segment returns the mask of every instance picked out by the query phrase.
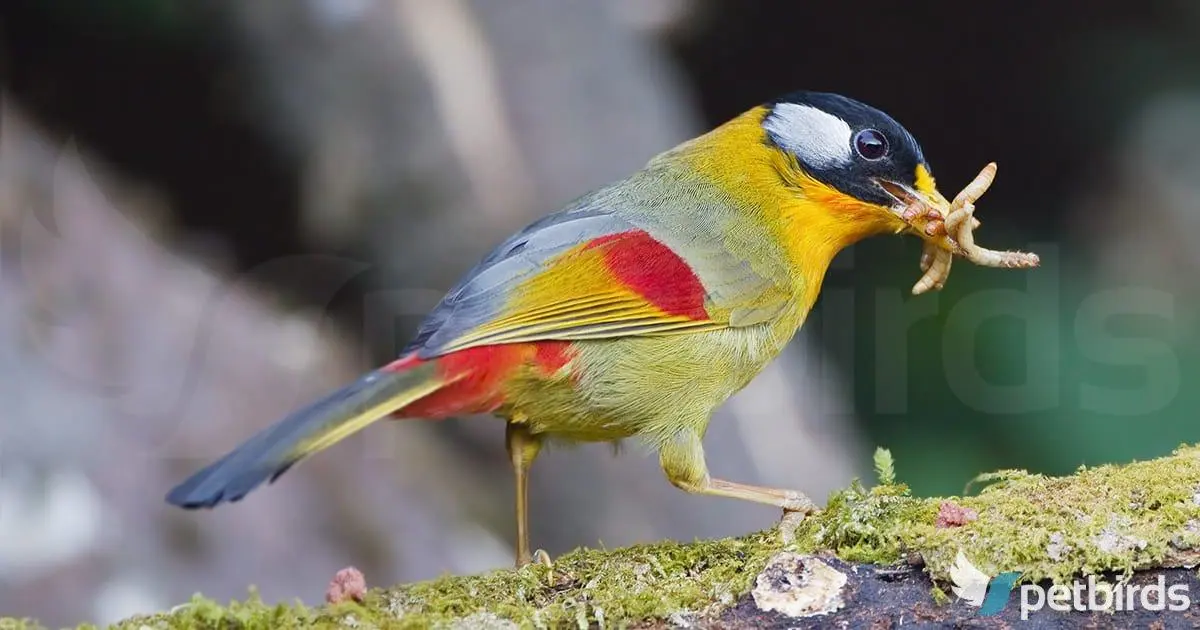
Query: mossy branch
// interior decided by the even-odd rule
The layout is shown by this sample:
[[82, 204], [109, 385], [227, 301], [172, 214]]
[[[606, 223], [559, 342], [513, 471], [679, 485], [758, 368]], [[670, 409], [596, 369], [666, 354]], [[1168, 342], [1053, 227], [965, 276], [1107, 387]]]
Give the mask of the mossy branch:
[[[264, 605], [256, 597], [224, 607], [198, 596], [173, 612], [129, 619], [117, 626], [124, 630], [235, 627], [243, 628], [564, 627], [683, 626], [717, 620], [724, 626], [809, 626], [807, 620], [764, 611], [766, 596], [759, 591], [782, 579], [796, 589], [824, 574], [839, 593], [812, 621], [817, 624], [868, 614], [875, 619], [967, 620], [975, 610], [945, 595], [949, 571], [960, 549], [986, 575], [1019, 570], [1022, 582], [1069, 581], [1073, 576], [1105, 573], [1122, 580], [1141, 570], [1194, 566], [1200, 558], [1200, 447], [1183, 447], [1168, 457], [1125, 465], [1082, 468], [1068, 477], [1049, 477], [1012, 470], [980, 477], [991, 484], [972, 497], [918, 498], [892, 479], [890, 455], [876, 455], [877, 468], [884, 483], [868, 490], [858, 483], [831, 496], [826, 509], [796, 525], [730, 539], [635, 546], [616, 550], [578, 550], [556, 559], [553, 567], [533, 566], [464, 577], [453, 577], [371, 591], [362, 602], [318, 607]], [[817, 553], [822, 573], [809, 571], [801, 580], [777, 576], [779, 558], [808, 558]], [[0, 628], [38, 627], [30, 622], [0, 621]], [[902, 590], [923, 601], [913, 603], [895, 595]], [[914, 605], [927, 613], [913, 616]]]

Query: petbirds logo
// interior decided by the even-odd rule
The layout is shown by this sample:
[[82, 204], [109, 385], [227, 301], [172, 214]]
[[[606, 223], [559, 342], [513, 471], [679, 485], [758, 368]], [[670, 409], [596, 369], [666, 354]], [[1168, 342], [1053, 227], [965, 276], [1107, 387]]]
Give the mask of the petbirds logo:
[[949, 571], [952, 584], [951, 589], [954, 594], [971, 606], [979, 608], [978, 616], [992, 616], [1002, 611], [1007, 604], [1010, 593], [1020, 575], [1020, 572], [1005, 572], [990, 578], [971, 563], [959, 549], [954, 564]]

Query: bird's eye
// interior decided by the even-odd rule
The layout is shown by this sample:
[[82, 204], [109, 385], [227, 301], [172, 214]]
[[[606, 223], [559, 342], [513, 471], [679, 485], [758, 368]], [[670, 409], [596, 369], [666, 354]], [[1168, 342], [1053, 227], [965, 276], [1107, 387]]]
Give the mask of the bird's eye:
[[886, 137], [880, 132], [874, 129], [865, 129], [858, 132], [854, 139], [854, 143], [855, 149], [860, 156], [866, 160], [873, 161], [881, 159], [887, 154], [888, 148], [888, 143]]

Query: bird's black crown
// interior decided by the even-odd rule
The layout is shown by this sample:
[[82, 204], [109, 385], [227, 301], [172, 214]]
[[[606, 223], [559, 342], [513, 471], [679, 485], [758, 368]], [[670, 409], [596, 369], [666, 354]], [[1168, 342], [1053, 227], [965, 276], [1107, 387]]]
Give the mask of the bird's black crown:
[[794, 155], [806, 172], [822, 182], [858, 199], [882, 205], [891, 205], [895, 201], [876, 184], [876, 179], [884, 179], [912, 187], [915, 183], [918, 165], [928, 167], [918, 142], [904, 127], [883, 111], [842, 95], [820, 92], [798, 91], [767, 103], [768, 112], [763, 121], [769, 142]]

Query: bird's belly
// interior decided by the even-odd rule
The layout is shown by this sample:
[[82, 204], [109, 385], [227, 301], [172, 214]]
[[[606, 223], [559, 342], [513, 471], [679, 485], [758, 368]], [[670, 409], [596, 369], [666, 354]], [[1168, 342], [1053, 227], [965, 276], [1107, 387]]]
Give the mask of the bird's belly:
[[764, 326], [672, 335], [577, 342], [573, 343], [574, 357], [554, 378], [534, 377], [514, 385], [503, 415], [526, 422], [533, 432], [574, 441], [612, 441], [639, 435], [663, 439], [689, 425], [702, 431], [713, 411], [776, 357], [787, 340], [779, 340], [772, 329]]

